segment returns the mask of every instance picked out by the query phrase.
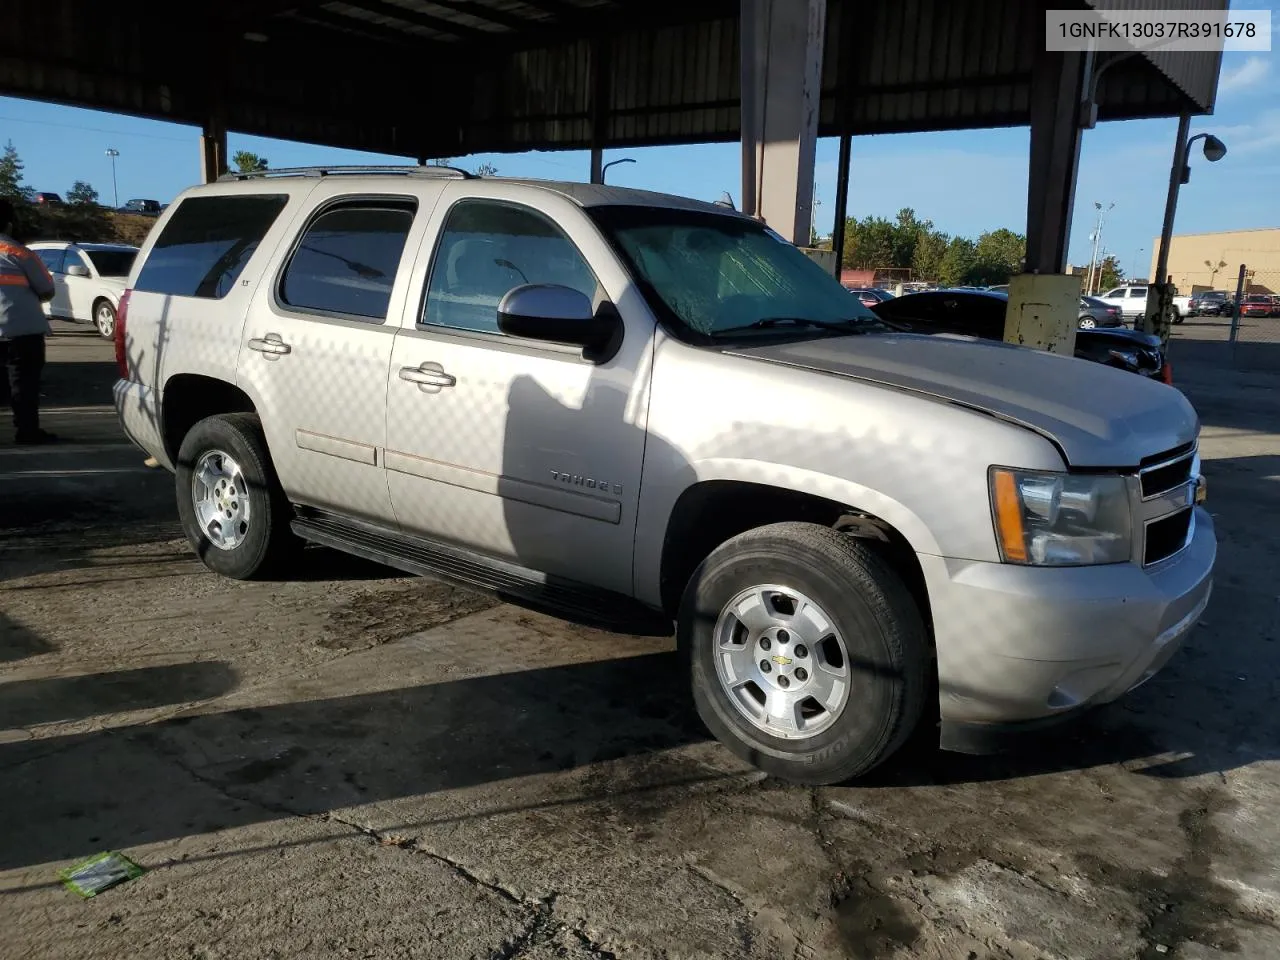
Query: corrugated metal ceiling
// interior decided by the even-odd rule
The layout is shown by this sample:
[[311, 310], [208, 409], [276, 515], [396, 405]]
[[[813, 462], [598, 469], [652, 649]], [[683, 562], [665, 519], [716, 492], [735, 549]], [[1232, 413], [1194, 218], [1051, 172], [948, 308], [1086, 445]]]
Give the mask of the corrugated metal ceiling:
[[[143, 0], [115, 0], [111, 5], [51, 0], [39, 6], [15, 4], [0, 40], [0, 91], [198, 124], [220, 107], [230, 129], [412, 156], [589, 146], [596, 115], [610, 146], [736, 139], [738, 135], [739, 57], [737, 2], [723, 0], [223, 0], [220, 18], [198, 36], [152, 14]], [[1040, 0], [829, 0], [820, 131], [827, 135], [1027, 124], [1031, 67], [1043, 49], [1045, 3]], [[1216, 89], [1219, 55], [1155, 55], [1127, 60], [1105, 74], [1099, 92], [1101, 117], [1111, 119], [1210, 111]], [[1182, 0], [1208, 8], [1225, 0]]]

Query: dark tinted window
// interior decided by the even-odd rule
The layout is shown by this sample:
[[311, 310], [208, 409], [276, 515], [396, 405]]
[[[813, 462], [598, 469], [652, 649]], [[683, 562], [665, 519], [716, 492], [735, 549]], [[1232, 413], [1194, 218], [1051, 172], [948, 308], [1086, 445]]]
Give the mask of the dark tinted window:
[[1134, 287], [1129, 289], [1129, 296], [1132, 298], [1146, 297], [1148, 292], [1146, 287]]
[[85, 251], [100, 276], [124, 277], [129, 274], [136, 256], [136, 251], [128, 250], [107, 250], [89, 250]]
[[545, 216], [523, 207], [492, 201], [461, 201], [451, 209], [435, 256], [424, 309], [423, 323], [497, 334], [497, 306], [509, 290], [527, 283], [563, 285], [579, 291], [594, 301], [598, 285], [594, 275], [573, 242]]
[[138, 276], [134, 289], [178, 296], [220, 298], [230, 291], [250, 257], [288, 201], [284, 195], [230, 196], [193, 196], [182, 201], [159, 236]]
[[281, 301], [293, 307], [379, 321], [385, 320], [392, 290], [413, 216], [413, 206], [407, 202], [388, 205], [364, 202], [330, 209], [313, 220], [301, 238], [283, 274], [279, 293]]
[[63, 267], [65, 252], [65, 248], [58, 248], [56, 249], [37, 249], [33, 251], [51, 273], [62, 273]]

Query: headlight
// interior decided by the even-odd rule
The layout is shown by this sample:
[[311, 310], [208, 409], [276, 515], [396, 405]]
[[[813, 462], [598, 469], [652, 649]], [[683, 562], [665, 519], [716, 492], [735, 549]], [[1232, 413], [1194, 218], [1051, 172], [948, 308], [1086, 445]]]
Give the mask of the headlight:
[[1030, 472], [993, 467], [990, 477], [995, 528], [1004, 562], [1045, 566], [1101, 564], [1127, 562], [1131, 557], [1131, 519], [1126, 479], [1112, 475], [1096, 476]]
[[1107, 352], [1112, 358], [1121, 360], [1131, 366], [1136, 367], [1140, 365], [1139, 355], [1136, 351], [1116, 349], [1112, 349]]

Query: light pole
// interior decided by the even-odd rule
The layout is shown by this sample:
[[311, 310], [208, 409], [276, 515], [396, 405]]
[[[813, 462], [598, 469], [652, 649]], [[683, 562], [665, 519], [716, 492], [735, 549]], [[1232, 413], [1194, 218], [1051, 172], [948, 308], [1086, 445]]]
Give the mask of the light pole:
[[1115, 201], [1111, 202], [1104, 211], [1102, 203], [1095, 201], [1095, 207], [1098, 212], [1097, 225], [1091, 238], [1094, 244], [1088, 276], [1088, 280], [1086, 293], [1090, 295], [1094, 294], [1095, 270], [1098, 264], [1098, 254], [1105, 214], [1115, 207]]
[[1136, 277], [1141, 265], [1141, 255], [1146, 249], [1139, 247], [1135, 252], [1133, 260], [1133, 271], [1130, 275], [1130, 279]]
[[1211, 134], [1201, 133], [1188, 138], [1190, 115], [1183, 113], [1180, 117], [1171, 171], [1161, 238], [1157, 258], [1156, 273], [1151, 281], [1159, 285], [1160, 293], [1154, 314], [1151, 308], [1153, 302], [1148, 298], [1149, 308], [1143, 319], [1143, 332], [1157, 332], [1166, 343], [1171, 330], [1169, 320], [1173, 294], [1168, 285], [1168, 257], [1180, 186], [1190, 181], [1189, 153], [1191, 145], [1197, 140], [1204, 139], [1203, 154], [1207, 161], [1216, 162], [1226, 156], [1227, 148], [1223, 142]]
[[636, 161], [631, 158], [623, 158], [604, 164], [601, 169], [601, 184], [605, 182], [607, 172], [609, 168], [615, 165], [627, 163], [635, 163]]
[[111, 158], [112, 170], [113, 194], [113, 205], [115, 209], [119, 208], [117, 183], [116, 174], [116, 159], [119, 155], [119, 151], [114, 148], [108, 148], [105, 154]]

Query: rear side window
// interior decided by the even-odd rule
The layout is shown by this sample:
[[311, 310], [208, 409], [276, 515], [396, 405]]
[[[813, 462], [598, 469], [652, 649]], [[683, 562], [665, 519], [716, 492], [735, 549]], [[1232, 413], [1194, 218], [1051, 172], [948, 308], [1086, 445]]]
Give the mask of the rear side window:
[[360, 201], [328, 209], [315, 218], [304, 231], [282, 275], [279, 290], [280, 302], [296, 309], [334, 314], [378, 323], [386, 319], [391, 293], [414, 215], [414, 204], [409, 201]]
[[50, 273], [62, 273], [64, 260], [65, 248], [58, 248], [54, 249], [42, 248], [34, 251], [39, 259], [42, 261]]
[[137, 278], [134, 290], [187, 297], [220, 298], [230, 291], [261, 241], [287, 203], [286, 195], [193, 196], [182, 201], [156, 241]]
[[1135, 287], [1130, 289], [1129, 296], [1132, 298], [1146, 297], [1148, 292], [1147, 287]]

